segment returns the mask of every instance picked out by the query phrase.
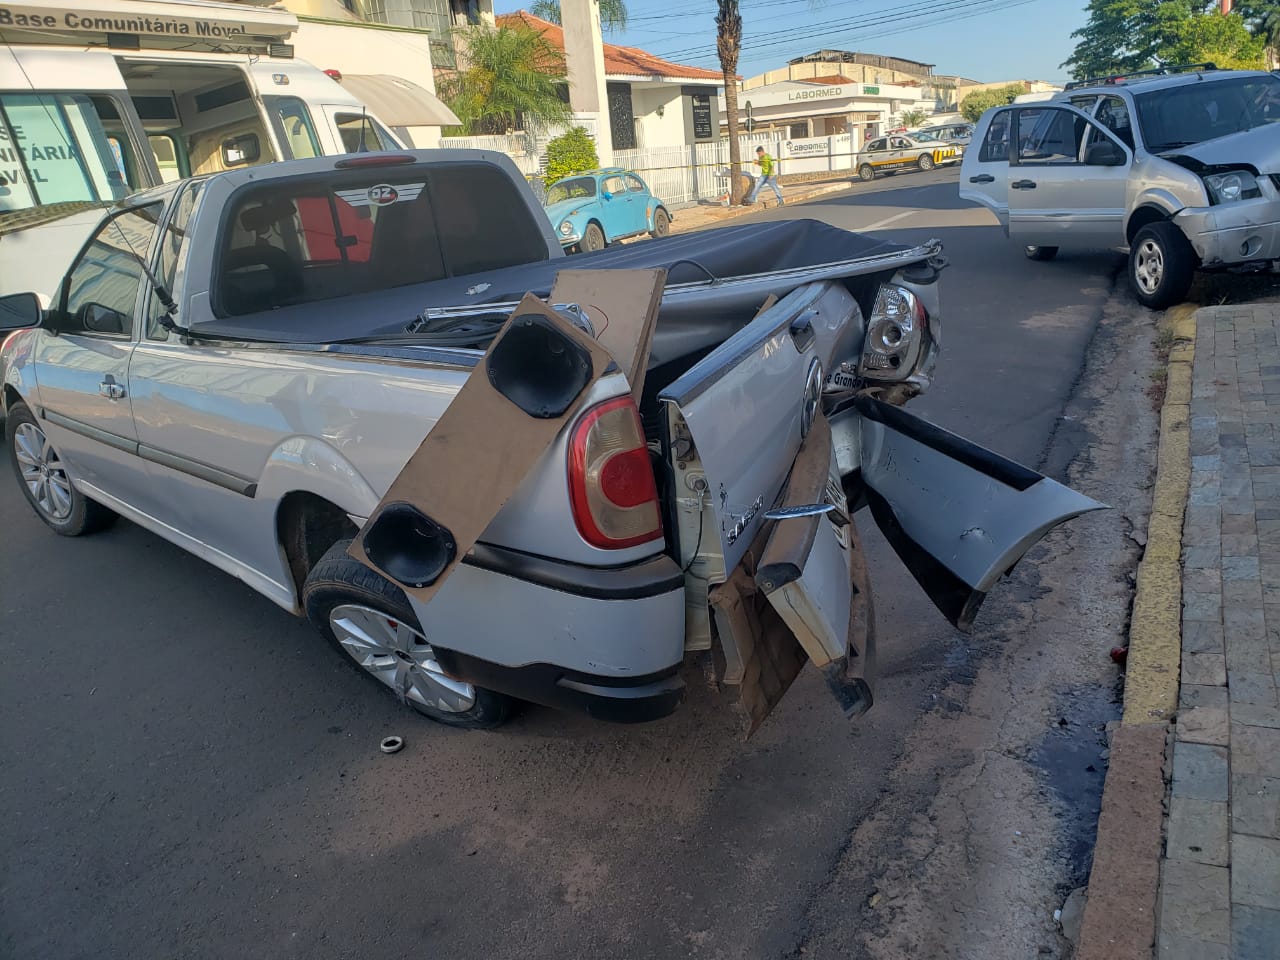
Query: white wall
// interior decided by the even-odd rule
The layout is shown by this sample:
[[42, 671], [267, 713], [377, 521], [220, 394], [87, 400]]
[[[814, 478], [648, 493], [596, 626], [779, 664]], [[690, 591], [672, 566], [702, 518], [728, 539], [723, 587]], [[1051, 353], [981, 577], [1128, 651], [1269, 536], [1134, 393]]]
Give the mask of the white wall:
[[[686, 108], [679, 84], [643, 85], [632, 85], [632, 105], [637, 124], [638, 146], [645, 148], [680, 145], [686, 143]], [[657, 111], [660, 106], [664, 114], [659, 118]], [[690, 119], [689, 140], [693, 136]]]
[[[358, 24], [338, 25], [300, 20], [297, 32], [292, 36], [296, 56], [323, 70], [335, 69], [345, 74], [383, 74], [396, 76], [417, 84], [434, 93], [435, 84], [431, 61], [428, 36], [425, 32], [378, 29]], [[438, 145], [441, 127], [408, 127], [408, 131], [415, 147], [434, 147]]]

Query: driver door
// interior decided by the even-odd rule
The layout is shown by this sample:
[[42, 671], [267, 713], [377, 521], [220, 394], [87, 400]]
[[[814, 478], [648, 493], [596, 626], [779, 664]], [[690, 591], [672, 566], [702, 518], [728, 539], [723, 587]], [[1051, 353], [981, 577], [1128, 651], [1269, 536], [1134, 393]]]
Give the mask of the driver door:
[[140, 503], [145, 489], [145, 470], [137, 454], [138, 442], [132, 413], [128, 374], [135, 343], [135, 325], [145, 281], [141, 260], [150, 258], [163, 205], [158, 203], [126, 210], [109, 218], [93, 235], [71, 267], [47, 326], [39, 332], [32, 356], [40, 391], [38, 415], [75, 479], [134, 506]]
[[1078, 109], [1064, 104], [1029, 106], [1012, 110], [1013, 135], [1009, 166], [1009, 237], [1023, 244], [1041, 246], [1112, 247], [1125, 245], [1124, 218], [1127, 188], [1132, 166], [1132, 152], [1111, 131]]

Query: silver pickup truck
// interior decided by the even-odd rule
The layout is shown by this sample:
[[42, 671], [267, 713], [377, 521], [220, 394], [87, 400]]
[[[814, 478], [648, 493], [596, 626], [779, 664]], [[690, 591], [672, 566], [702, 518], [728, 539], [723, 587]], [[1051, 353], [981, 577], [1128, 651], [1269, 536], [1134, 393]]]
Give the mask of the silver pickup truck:
[[[1098, 504], [902, 411], [901, 404], [928, 386], [940, 345], [940, 246], [903, 247], [807, 221], [747, 225], [626, 246], [572, 259], [574, 269], [665, 268], [667, 275], [641, 395], [614, 369], [594, 381], [577, 418], [563, 429], [429, 603], [352, 557], [350, 545], [473, 371], [485, 370], [486, 351], [525, 292], [546, 298], [565, 260], [551, 225], [508, 158], [472, 151], [414, 151], [291, 162], [182, 181], [130, 198], [106, 214], [49, 304], [28, 293], [0, 299], [0, 357], [7, 450], [23, 492], [42, 521], [60, 535], [85, 535], [121, 515], [208, 561], [314, 625], [357, 665], [421, 713], [454, 726], [493, 727], [522, 699], [620, 721], [660, 718], [681, 702], [685, 657], [703, 658], [754, 729], [807, 661], [817, 665], [849, 715], [871, 705], [875, 645], [870, 588], [853, 518], [864, 505], [947, 619], [967, 629], [988, 589], [1052, 526]], [[469, 470], [469, 453], [503, 441], [483, 425], [437, 466], [441, 473]]]

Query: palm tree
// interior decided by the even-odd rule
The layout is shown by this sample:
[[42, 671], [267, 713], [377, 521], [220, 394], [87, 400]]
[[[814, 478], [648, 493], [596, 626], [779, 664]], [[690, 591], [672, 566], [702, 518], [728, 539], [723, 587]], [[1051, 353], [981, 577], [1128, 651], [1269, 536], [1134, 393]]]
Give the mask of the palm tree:
[[570, 121], [571, 113], [560, 92], [565, 82], [564, 55], [538, 32], [522, 24], [492, 26], [481, 24], [462, 29], [465, 69], [440, 81], [440, 94], [471, 134], [504, 134], [520, 129], [530, 130]]
[[1241, 0], [1233, 6], [1234, 11], [1244, 18], [1252, 33], [1263, 38], [1265, 45], [1266, 64], [1270, 68], [1276, 64], [1280, 47], [1280, 0]]
[[729, 143], [730, 165], [730, 203], [737, 204], [742, 198], [741, 169], [741, 153], [738, 129], [738, 105], [737, 68], [741, 48], [742, 24], [738, 0], [717, 0], [717, 11], [716, 20], [717, 34], [716, 47], [723, 74], [726, 121]]
[[[625, 0], [598, 0], [602, 30], [613, 32], [625, 30], [628, 22], [628, 12], [626, 8]], [[562, 24], [560, 4], [559, 0], [534, 0], [529, 11], [536, 16], [558, 25]]]

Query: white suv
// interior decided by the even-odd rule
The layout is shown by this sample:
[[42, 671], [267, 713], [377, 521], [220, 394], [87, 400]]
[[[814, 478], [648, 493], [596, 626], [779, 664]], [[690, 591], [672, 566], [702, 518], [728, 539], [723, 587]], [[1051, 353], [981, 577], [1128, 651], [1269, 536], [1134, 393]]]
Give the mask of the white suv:
[[1052, 260], [1060, 246], [1129, 248], [1129, 279], [1139, 301], [1159, 310], [1183, 299], [1197, 269], [1265, 268], [1280, 259], [1280, 89], [1280, 78], [1265, 72], [1220, 71], [1205, 63], [1174, 74], [1178, 68], [1073, 84], [1050, 101], [989, 109], [979, 121], [973, 147], [964, 154], [959, 195], [990, 207], [1032, 260]]

